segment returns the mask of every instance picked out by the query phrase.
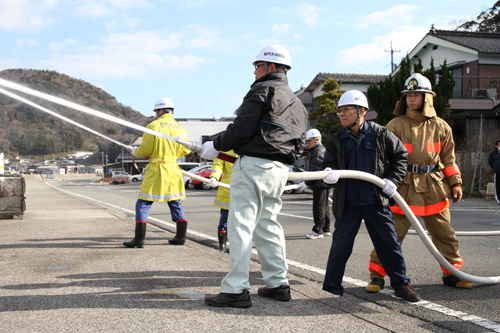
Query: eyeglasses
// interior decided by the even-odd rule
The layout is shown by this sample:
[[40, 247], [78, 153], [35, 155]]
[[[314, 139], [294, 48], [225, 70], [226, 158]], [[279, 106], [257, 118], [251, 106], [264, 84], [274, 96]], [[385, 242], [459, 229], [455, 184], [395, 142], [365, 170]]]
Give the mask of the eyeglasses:
[[357, 108], [353, 107], [344, 107], [346, 108], [338, 109], [337, 112], [340, 113], [345, 113], [350, 110], [355, 109]]
[[258, 67], [266, 65], [264, 64], [255, 64], [254, 67], [255, 65], [255, 70], [259, 69], [258, 68]]

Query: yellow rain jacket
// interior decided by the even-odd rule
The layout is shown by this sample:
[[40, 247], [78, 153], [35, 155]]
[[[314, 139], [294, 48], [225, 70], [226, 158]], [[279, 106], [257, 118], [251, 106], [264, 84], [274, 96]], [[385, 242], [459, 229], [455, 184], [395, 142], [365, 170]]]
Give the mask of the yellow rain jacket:
[[[231, 174], [233, 165], [234, 164], [217, 158], [213, 161], [212, 172], [210, 178], [214, 177], [221, 182], [226, 184], [230, 184]], [[213, 205], [222, 209], [229, 210], [230, 198], [230, 190], [225, 188], [219, 187], [217, 191], [216, 197]], [[237, 157], [239, 156], [232, 150], [224, 153]]]
[[[150, 201], [171, 201], [185, 198], [185, 190], [180, 169], [176, 163], [177, 159], [189, 153], [189, 149], [177, 143], [145, 132], [140, 147], [134, 150], [134, 157], [148, 157], [149, 161], [139, 195], [139, 199]], [[187, 134], [183, 127], [176, 122], [171, 114], [164, 114], [156, 120], [150, 123], [147, 128], [187, 141]]]
[[[438, 117], [433, 106], [433, 96], [426, 92], [422, 113], [412, 110], [406, 106], [405, 94], [397, 103], [394, 114], [398, 116], [389, 122], [386, 127], [400, 139], [409, 152], [408, 159], [409, 169], [411, 165], [420, 166], [430, 166], [439, 165], [440, 171], [424, 173], [415, 173], [408, 171], [397, 191], [407, 203], [416, 216], [426, 216], [439, 213], [449, 206], [448, 198], [451, 193], [451, 186], [462, 183], [460, 171], [455, 162], [455, 147], [451, 128], [444, 120]], [[403, 215], [404, 213], [399, 206], [395, 205], [390, 208], [395, 213]]]

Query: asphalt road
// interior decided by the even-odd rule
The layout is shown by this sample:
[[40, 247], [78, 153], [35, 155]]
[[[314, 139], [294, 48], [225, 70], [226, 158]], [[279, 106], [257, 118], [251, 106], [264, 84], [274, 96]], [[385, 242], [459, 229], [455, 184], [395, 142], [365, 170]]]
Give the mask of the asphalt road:
[[[452, 331], [463, 331], [458, 324], [462, 319], [471, 322], [467, 332], [481, 332], [500, 331], [500, 285], [476, 285], [470, 290], [464, 290], [443, 286], [441, 279], [442, 274], [438, 263], [431, 255], [417, 235], [408, 235], [403, 244], [403, 250], [407, 266], [407, 274], [412, 280], [413, 285], [423, 300], [428, 302], [414, 304], [399, 302], [391, 302], [390, 287], [387, 293], [369, 294], [365, 292], [364, 286], [369, 282], [368, 269], [368, 260], [372, 245], [364, 226], [362, 226], [357, 237], [352, 255], [347, 265], [344, 282], [345, 292], [370, 302], [386, 306], [395, 311], [400, 311], [425, 321], [436, 323]], [[320, 289], [331, 243], [331, 237], [314, 240], [306, 239], [305, 235], [310, 232], [313, 224], [312, 217], [312, 195], [304, 194], [283, 195], [283, 206], [279, 220], [285, 231], [289, 269], [292, 273], [317, 282]], [[52, 181], [52, 186], [79, 196], [84, 200], [92, 201], [114, 212], [118, 216], [131, 222], [130, 234], [133, 238], [135, 204], [141, 183], [132, 183], [121, 185], [99, 185], [88, 180]], [[187, 190], [187, 199], [182, 201], [189, 224], [190, 238], [208, 246], [216, 247], [216, 233], [219, 216], [219, 209], [212, 205], [216, 190]], [[500, 236], [459, 236], [460, 252], [465, 261], [462, 271], [475, 276], [500, 276]], [[500, 206], [493, 202], [472, 198], [451, 206], [452, 224], [456, 231], [500, 231]], [[149, 222], [169, 230], [174, 230], [167, 203], [155, 203], [152, 207]], [[386, 286], [390, 283], [386, 277]]]

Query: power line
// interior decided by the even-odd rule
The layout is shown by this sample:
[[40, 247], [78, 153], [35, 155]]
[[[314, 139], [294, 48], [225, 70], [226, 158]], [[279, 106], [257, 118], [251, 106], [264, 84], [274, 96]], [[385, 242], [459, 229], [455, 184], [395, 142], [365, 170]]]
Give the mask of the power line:
[[401, 50], [394, 50], [392, 47], [392, 41], [390, 42], [391, 46], [391, 50], [389, 51], [385, 50], [385, 52], [391, 52], [391, 72], [393, 72], [395, 68], [393, 58], [393, 54], [396, 52], [401, 52]]

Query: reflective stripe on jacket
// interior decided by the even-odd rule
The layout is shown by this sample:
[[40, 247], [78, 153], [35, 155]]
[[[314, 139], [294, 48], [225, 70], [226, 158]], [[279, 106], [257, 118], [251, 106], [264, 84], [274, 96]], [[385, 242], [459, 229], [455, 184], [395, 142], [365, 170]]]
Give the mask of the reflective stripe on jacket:
[[[451, 128], [444, 120], [436, 116], [428, 117], [408, 108], [406, 114], [398, 116], [389, 122], [386, 127], [400, 139], [409, 152], [408, 159], [408, 165], [439, 165], [446, 178], [438, 171], [426, 173], [414, 173], [408, 171], [397, 191], [410, 207], [416, 216], [429, 216], [440, 212], [449, 207], [448, 197], [451, 193], [451, 186], [462, 183], [460, 171], [455, 163], [455, 147]], [[397, 205], [390, 208], [394, 213], [402, 214], [401, 208]]]
[[[145, 175], [139, 195], [139, 199], [150, 201], [171, 201], [185, 198], [185, 190], [180, 169], [175, 161], [190, 152], [187, 148], [177, 143], [148, 133], [144, 133], [141, 146], [134, 151], [136, 157], [149, 157], [150, 161], [147, 165]], [[183, 127], [176, 122], [171, 114], [163, 114], [160, 118], [150, 123], [147, 128], [164, 133], [170, 136], [182, 138], [187, 141], [187, 134]]]

